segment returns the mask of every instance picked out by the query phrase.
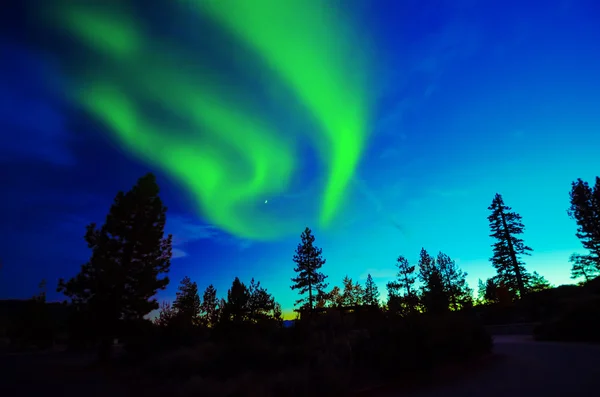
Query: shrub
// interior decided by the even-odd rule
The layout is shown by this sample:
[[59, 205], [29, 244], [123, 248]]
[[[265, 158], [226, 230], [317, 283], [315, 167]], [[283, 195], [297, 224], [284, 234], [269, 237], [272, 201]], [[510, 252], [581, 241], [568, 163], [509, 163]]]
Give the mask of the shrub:
[[[451, 313], [441, 316], [386, 317], [382, 314], [356, 312], [342, 315], [331, 312], [299, 323], [296, 327], [271, 331], [248, 325], [227, 330], [227, 339], [221, 333], [219, 338], [202, 342], [193, 347], [184, 347], [146, 360], [143, 370], [144, 375], [153, 384], [150, 388], [153, 393], [160, 394], [162, 390], [171, 394], [185, 396], [199, 395], [208, 396], [269, 396], [286, 397], [311, 395], [316, 396], [343, 395], [374, 380], [383, 381], [396, 378], [401, 374], [430, 368], [434, 363], [465, 358], [490, 351], [491, 339], [482, 326], [464, 313]], [[363, 321], [366, 315], [371, 321]]]

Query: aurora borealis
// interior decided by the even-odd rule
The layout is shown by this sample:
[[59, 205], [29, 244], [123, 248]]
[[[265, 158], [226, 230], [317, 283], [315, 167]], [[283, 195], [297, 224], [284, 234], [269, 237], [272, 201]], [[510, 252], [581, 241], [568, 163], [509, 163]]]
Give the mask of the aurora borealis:
[[[328, 262], [323, 269], [332, 285], [339, 285], [346, 274], [361, 283], [370, 272], [381, 290], [394, 275], [394, 262], [399, 254], [414, 262], [421, 247], [450, 254], [468, 274], [471, 287], [492, 274], [487, 209], [496, 191], [524, 218], [526, 243], [535, 250], [525, 264], [556, 284], [570, 282], [568, 256], [580, 249], [573, 222], [566, 214], [570, 183], [577, 178], [592, 180], [599, 172], [600, 93], [597, 8], [593, 2], [551, 0], [543, 10], [520, 2], [454, 1], [181, 0], [144, 2], [136, 0], [56, 1], [13, 1], [0, 16], [0, 155], [3, 221], [0, 225], [0, 290], [5, 296], [30, 297], [43, 277], [51, 287], [59, 277], [71, 276], [90, 254], [82, 238], [87, 222], [102, 222], [116, 191], [129, 188], [147, 170], [156, 173], [168, 211], [167, 228], [175, 242], [170, 286], [160, 299], [172, 299], [179, 279], [188, 274], [202, 289], [212, 282], [222, 296], [236, 275], [246, 281], [255, 276], [288, 311], [296, 297], [288, 285], [293, 273], [292, 254], [304, 226], [311, 226]], [[49, 288], [50, 299], [60, 297]]]
[[[74, 84], [74, 98], [106, 125], [123, 148], [175, 177], [195, 199], [200, 215], [219, 228], [241, 238], [271, 240], [295, 233], [301, 221], [270, 213], [265, 199], [285, 192], [302, 162], [296, 139], [289, 139], [285, 126], [274, 126], [271, 120], [256, 114], [252, 105], [255, 95], [219, 73], [210, 62], [211, 52], [197, 54], [192, 58], [191, 50], [150, 32], [132, 10], [118, 3], [96, 3], [96, 8], [84, 3], [64, 2], [61, 6], [46, 10], [48, 22], [64, 28], [81, 42], [85, 48], [77, 56], [85, 58]], [[198, 14], [197, 24], [207, 17], [248, 48], [263, 69], [269, 69], [269, 83], [288, 89], [312, 123], [305, 135], [316, 150], [322, 163], [320, 223], [325, 226], [331, 223], [342, 204], [345, 192], [358, 164], [366, 142], [370, 106], [366, 83], [366, 61], [349, 28], [341, 22], [339, 12], [325, 2], [285, 1], [180, 1], [180, 7]], [[140, 102], [156, 104], [171, 115], [172, 123], [153, 121], [150, 109], [141, 107]], [[228, 62], [249, 62], [233, 53]], [[289, 106], [278, 106], [277, 110], [284, 114], [290, 112]]]

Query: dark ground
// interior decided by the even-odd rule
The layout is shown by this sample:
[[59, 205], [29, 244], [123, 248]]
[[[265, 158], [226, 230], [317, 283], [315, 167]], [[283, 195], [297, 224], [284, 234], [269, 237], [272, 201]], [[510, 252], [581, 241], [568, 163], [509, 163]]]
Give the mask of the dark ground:
[[95, 356], [94, 354], [68, 353], [25, 353], [0, 355], [0, 397], [23, 397], [48, 395], [66, 397], [102, 397], [106, 396], [115, 397], [125, 396], [123, 390], [98, 371], [90, 368]]
[[483, 397], [533, 397], [537, 396], [552, 397], [600, 396], [600, 346], [549, 342], [534, 342], [530, 336], [517, 336], [503, 335], [494, 337], [494, 355], [481, 362], [480, 366], [446, 380], [437, 385], [433, 385], [408, 392], [398, 392], [390, 391], [380, 394], [380, 397]]
[[[600, 346], [532, 341], [529, 336], [504, 335], [495, 337], [494, 354], [479, 362], [462, 368], [443, 370], [447, 372], [437, 384], [400, 392], [391, 390], [370, 395], [384, 397], [483, 397], [532, 397], [536, 396], [553, 397], [600, 396]], [[65, 397], [100, 396], [120, 397], [126, 395], [125, 391], [99, 372], [88, 368], [93, 356], [88, 355], [60, 353], [0, 355], [0, 397], [15, 397], [53, 395]]]

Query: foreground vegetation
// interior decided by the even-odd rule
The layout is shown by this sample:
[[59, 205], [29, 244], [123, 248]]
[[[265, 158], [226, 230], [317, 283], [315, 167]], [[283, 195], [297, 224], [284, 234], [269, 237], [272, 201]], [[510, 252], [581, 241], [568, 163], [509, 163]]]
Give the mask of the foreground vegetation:
[[[535, 335], [540, 340], [599, 341], [600, 278], [596, 278], [600, 269], [600, 178], [593, 189], [580, 179], [572, 185], [570, 214], [578, 223], [577, 235], [590, 254], [573, 256], [573, 278], [584, 278], [582, 285], [553, 288], [540, 274], [528, 271], [521, 258], [532, 251], [519, 236], [525, 231], [521, 218], [496, 194], [489, 209], [493, 254], [491, 261], [498, 275], [479, 283], [477, 300], [466, 282], [466, 275], [448, 255], [441, 252], [435, 257], [422, 248], [417, 264], [411, 264], [403, 255], [396, 258], [397, 277], [386, 285], [387, 295], [383, 300], [370, 274], [364, 286], [345, 276], [341, 286], [329, 287], [323, 268], [326, 262], [310, 228], [305, 228], [293, 258], [295, 274], [290, 287], [301, 295], [297, 303], [298, 320], [284, 327], [281, 307], [270, 293], [254, 278], [247, 284], [236, 277], [223, 298], [211, 284], [201, 295], [196, 282], [187, 277], [181, 280], [175, 302], [163, 302], [156, 319], [150, 320], [145, 317], [159, 306], [155, 294], [168, 286], [171, 254], [171, 236], [164, 236], [167, 209], [162, 203], [154, 176], [148, 173], [127, 193], [118, 193], [103, 226], [89, 225], [85, 237], [93, 255], [74, 278], [60, 281], [58, 287], [71, 301], [53, 307], [45, 303], [45, 284], [41, 284], [39, 295], [21, 305], [18, 316], [10, 315], [6, 327], [12, 348], [47, 347], [62, 341], [75, 351], [96, 348], [100, 361], [120, 370], [113, 372], [122, 382], [145, 395], [160, 394], [220, 396], [272, 396], [339, 395], [427, 370], [444, 363], [464, 360], [489, 352], [493, 344], [483, 325], [513, 322], [542, 322]], [[116, 353], [113, 340], [118, 339], [123, 350]]]

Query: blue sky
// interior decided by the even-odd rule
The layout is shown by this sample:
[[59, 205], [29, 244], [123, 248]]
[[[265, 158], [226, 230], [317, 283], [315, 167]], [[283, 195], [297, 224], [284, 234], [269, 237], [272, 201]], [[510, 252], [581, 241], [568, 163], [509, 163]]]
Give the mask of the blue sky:
[[[522, 216], [527, 229], [523, 237], [534, 250], [525, 265], [555, 284], [569, 283], [569, 255], [582, 249], [575, 235], [575, 223], [567, 216], [569, 184], [577, 178], [591, 181], [600, 170], [600, 90], [599, 7], [592, 1], [548, 1], [543, 8], [518, 2], [462, 1], [352, 1], [352, 29], [370, 40], [374, 57], [372, 95], [376, 99], [369, 122], [370, 137], [333, 226], [320, 229], [311, 210], [320, 199], [299, 185], [268, 202], [282, 206], [290, 200], [289, 217], [305, 214], [305, 224], [312, 227], [327, 262], [323, 269], [332, 285], [340, 285], [345, 274], [362, 282], [370, 272], [384, 294], [385, 283], [393, 278], [395, 260], [400, 254], [415, 262], [422, 246], [434, 254], [443, 250], [467, 272], [470, 285], [493, 275], [487, 209], [496, 191]], [[27, 8], [15, 2], [3, 17], [0, 44], [0, 158], [1, 214], [0, 233], [0, 297], [28, 297], [35, 293], [39, 281], [45, 278], [52, 287], [59, 277], [72, 277], [89, 255], [83, 237], [85, 224], [102, 221], [117, 190], [128, 189], [143, 172], [156, 172], [169, 211], [167, 228], [175, 238], [170, 287], [159, 296], [171, 300], [181, 277], [188, 275], [203, 289], [212, 282], [222, 296], [236, 275], [246, 282], [255, 277], [289, 310], [297, 296], [289, 288], [294, 265], [291, 259], [302, 230], [265, 243], [238, 238], [210, 224], [184, 188], [153, 163], [147, 163], [119, 147], [105, 127], [71, 103], [63, 94], [69, 75], [58, 49], [68, 44], [46, 43], [29, 30]], [[309, 181], [316, 175], [312, 169], [300, 179]], [[49, 299], [61, 299], [60, 295], [49, 290]], [[289, 124], [289, 135], [300, 127]]]

